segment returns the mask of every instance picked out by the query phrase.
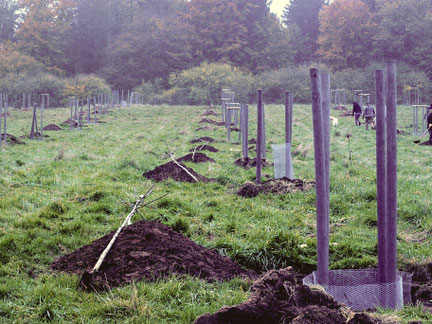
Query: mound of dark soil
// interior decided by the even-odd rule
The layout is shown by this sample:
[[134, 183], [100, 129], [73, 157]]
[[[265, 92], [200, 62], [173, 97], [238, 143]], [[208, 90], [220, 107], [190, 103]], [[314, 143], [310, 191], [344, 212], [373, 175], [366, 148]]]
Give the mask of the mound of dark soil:
[[[224, 307], [214, 314], [206, 314], [202, 315], [195, 320], [194, 324], [219, 324], [223, 323], [256, 324], [269, 324], [286, 323], [305, 324], [315, 323], [324, 324], [369, 323], [367, 322], [349, 321], [348, 315], [353, 315], [340, 304], [320, 290], [311, 288], [302, 284], [296, 280], [294, 270], [290, 267], [278, 270], [273, 270], [265, 274], [255, 281], [250, 289], [251, 295], [246, 302], [233, 306]], [[371, 320], [368, 315], [362, 314], [363, 319], [366, 317]], [[370, 323], [378, 323], [376, 320]]]
[[[6, 116], [6, 117], [10, 117], [11, 116], [9, 112], [6, 112]], [[3, 111], [0, 115], [2, 118], [3, 116], [4, 118], [5, 114]]]
[[188, 151], [192, 152], [197, 151], [202, 151], [204, 150], [212, 152], [218, 152], [219, 150], [214, 147], [209, 145], [208, 145], [205, 144], [201, 145], [196, 148], [191, 149]]
[[191, 145], [192, 144], [198, 143], [205, 142], [211, 143], [216, 141], [213, 138], [209, 137], [200, 137], [202, 138], [198, 138], [190, 141]]
[[423, 145], [428, 146], [432, 145], [432, 142], [428, 141], [426, 141], [417, 145]]
[[348, 111], [345, 111], [343, 112], [338, 116], [343, 117], [352, 117], [352, 112]]
[[[71, 120], [70, 118], [61, 123], [62, 124], [66, 124], [70, 126], [71, 124]], [[75, 127], [77, 127], [79, 124], [77, 120], [72, 120], [72, 125]]]
[[253, 139], [248, 140], [248, 144], [256, 144], [257, 143], [255, 138], [251, 138]]
[[[82, 281], [86, 284], [82, 288], [100, 290], [120, 286], [128, 282], [143, 280], [152, 281], [169, 276], [170, 274], [189, 275], [208, 281], [227, 281], [237, 276], [256, 277], [255, 272], [241, 268], [238, 264], [214, 251], [201, 246], [167, 226], [157, 221], [140, 221], [127, 227], [121, 232], [98, 272]], [[90, 271], [94, 266], [102, 252], [108, 244], [115, 232], [115, 231], [54, 261], [51, 265], [53, 270], [79, 274], [85, 271]]]
[[209, 157], [202, 153], [196, 152], [195, 153], [191, 153], [184, 156], [176, 160], [179, 162], [189, 162], [198, 163], [211, 162], [215, 162], [215, 160]]
[[[249, 169], [255, 167], [256, 167], [257, 158], [252, 158], [246, 157], [248, 158], [243, 158], [239, 159], [234, 162], [235, 165], [241, 167], [245, 169]], [[261, 159], [261, 166], [264, 167], [272, 166], [272, 164], [267, 162], [265, 159]]]
[[[159, 166], [154, 169], [143, 174], [143, 176], [149, 179], [159, 182], [166, 180], [171, 178], [172, 179], [179, 182], [195, 182], [195, 180], [186, 172], [183, 169], [173, 162], [169, 162], [160, 166]], [[201, 182], [208, 182], [212, 181], [212, 180], [200, 175], [193, 170], [180, 163], [180, 164]]]
[[218, 116], [218, 114], [212, 110], [209, 110], [205, 112], [200, 116]]
[[341, 105], [342, 106], [336, 106], [335, 105], [334, 110], [337, 110], [348, 111], [348, 110], [345, 106]]
[[50, 124], [46, 126], [43, 129], [43, 130], [48, 131], [59, 131], [63, 130], [63, 129], [55, 124]]
[[225, 126], [225, 123], [223, 122], [218, 122], [210, 119], [204, 118], [198, 123], [207, 123], [219, 126]]
[[214, 131], [215, 129], [211, 127], [206, 126], [204, 127], [200, 127], [194, 130], [197, 131]]
[[[9, 145], [25, 144], [24, 142], [19, 139], [19, 138], [13, 135], [6, 133], [6, 143]], [[0, 137], [1, 138], [3, 142], [5, 138], [4, 133], [2, 133], [1, 132]], [[27, 136], [26, 137], [27, 139]]]
[[307, 190], [313, 187], [314, 183], [305, 182], [299, 179], [290, 180], [289, 178], [285, 178], [278, 179], [269, 179], [259, 185], [251, 182], [248, 182], [241, 186], [241, 187], [237, 192], [237, 194], [244, 197], [251, 198], [256, 197], [260, 193], [270, 193], [279, 195], [283, 194], [290, 193]]
[[420, 264], [411, 264], [406, 267], [405, 271], [412, 273], [411, 296], [413, 303], [420, 302], [424, 305], [424, 308], [431, 312], [432, 310], [432, 263], [422, 263]]

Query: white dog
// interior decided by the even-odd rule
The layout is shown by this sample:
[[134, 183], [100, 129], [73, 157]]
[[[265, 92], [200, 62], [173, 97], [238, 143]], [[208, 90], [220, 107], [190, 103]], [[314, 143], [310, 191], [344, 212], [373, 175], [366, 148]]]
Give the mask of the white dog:
[[334, 127], [338, 126], [338, 118], [330, 116], [330, 120], [333, 126]]

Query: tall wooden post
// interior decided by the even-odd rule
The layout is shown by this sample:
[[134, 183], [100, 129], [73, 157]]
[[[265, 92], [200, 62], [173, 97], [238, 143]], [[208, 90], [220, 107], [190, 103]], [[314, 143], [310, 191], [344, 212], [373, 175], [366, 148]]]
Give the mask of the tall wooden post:
[[328, 201], [326, 201], [326, 185], [325, 146], [323, 124], [321, 86], [321, 76], [318, 68], [311, 68], [310, 73], [312, 96], [312, 109], [314, 141], [315, 167], [316, 189], [317, 228], [317, 282], [321, 285], [328, 285], [329, 275], [329, 240], [327, 218], [326, 214]]
[[387, 226], [386, 205], [386, 196], [387, 186], [386, 181], [387, 177], [386, 170], [386, 121], [384, 75], [384, 70], [377, 70], [375, 73], [376, 85], [376, 138], [377, 188], [377, 217], [378, 239], [378, 283], [386, 283], [387, 263], [387, 247], [386, 230]]
[[262, 167], [261, 163], [262, 135], [262, 116], [263, 118], [262, 109], [262, 91], [260, 88], [258, 91], [257, 116], [257, 135], [256, 146], [257, 150], [256, 159], [256, 184], [261, 184], [261, 167]]
[[42, 95], [41, 100], [41, 124], [40, 128], [41, 132], [40, 131], [41, 135], [41, 139], [42, 141], [44, 140], [43, 131], [43, 115], [45, 104], [45, 97], [46, 96]]
[[387, 75], [386, 90], [386, 98], [387, 114], [386, 118], [387, 124], [387, 243], [387, 271], [386, 282], [396, 282], [397, 252], [397, 123], [396, 108], [397, 104], [396, 83], [396, 61], [388, 61], [386, 64]]

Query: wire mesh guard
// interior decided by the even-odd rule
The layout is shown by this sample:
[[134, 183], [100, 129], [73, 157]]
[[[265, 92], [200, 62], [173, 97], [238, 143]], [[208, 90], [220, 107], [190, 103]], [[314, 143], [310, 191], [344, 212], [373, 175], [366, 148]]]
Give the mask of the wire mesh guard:
[[290, 142], [285, 144], [276, 144], [272, 145], [273, 156], [274, 166], [274, 178], [277, 179], [281, 178], [286, 177], [290, 179], [294, 179], [294, 174], [292, 162], [291, 147]]
[[[377, 307], [393, 309], [399, 309], [406, 305], [411, 304], [411, 284], [412, 274], [404, 272], [397, 272], [396, 282], [386, 283], [378, 283], [378, 271], [375, 269], [362, 269], [358, 270], [329, 270], [329, 285], [324, 287], [324, 290], [337, 301], [345, 304], [355, 311], [360, 311], [377, 308]], [[308, 285], [317, 285], [316, 271], [303, 279], [303, 284]]]

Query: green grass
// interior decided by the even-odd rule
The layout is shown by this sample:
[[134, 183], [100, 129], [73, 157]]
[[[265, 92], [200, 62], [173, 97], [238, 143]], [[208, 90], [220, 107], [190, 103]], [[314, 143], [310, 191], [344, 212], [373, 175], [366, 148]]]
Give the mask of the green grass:
[[[234, 194], [242, 183], [255, 179], [254, 169], [244, 170], [232, 165], [241, 155], [241, 146], [226, 143], [224, 128], [219, 126], [214, 132], [195, 132], [203, 107], [135, 106], [121, 110], [102, 118], [106, 123], [86, 126], [83, 131], [46, 132], [50, 137], [43, 142], [26, 140], [26, 145], [10, 146], [0, 152], [0, 323], [40, 323], [50, 321], [54, 323], [189, 323], [202, 313], [215, 311], [224, 305], [235, 304], [246, 300], [248, 284], [237, 279], [227, 283], [206, 283], [193, 278], [176, 278], [154, 283], [140, 282], [101, 294], [85, 293], [77, 289], [77, 276], [52, 273], [48, 265], [56, 258], [96, 239], [117, 228], [129, 211], [128, 202], [132, 202], [151, 185], [141, 174], [169, 160], [167, 152], [174, 151], [178, 158], [194, 146], [188, 141], [201, 136], [210, 136], [221, 142], [211, 144], [222, 150], [218, 153], [204, 152], [217, 162], [189, 166], [202, 175], [217, 179], [215, 183], [192, 184], [169, 181], [158, 184], [153, 197], [168, 193], [169, 195], [135, 216], [134, 220], [161, 220], [206, 247], [217, 249], [245, 266], [262, 271], [292, 265], [306, 274], [316, 267], [315, 190], [280, 196], [261, 195], [253, 199], [245, 199]], [[331, 129], [331, 233], [330, 262], [332, 268], [360, 268], [376, 266], [377, 235], [376, 222], [375, 132], [354, 126], [354, 118], [339, 117], [339, 126]], [[413, 145], [413, 136], [405, 135], [398, 138], [398, 253], [400, 270], [408, 263], [432, 261], [431, 240], [427, 234], [432, 232], [431, 206], [432, 148]], [[293, 161], [296, 176], [304, 180], [314, 181], [314, 170], [311, 107], [296, 104], [293, 129]], [[268, 105], [266, 114], [268, 145], [284, 141], [283, 106]], [[30, 132], [31, 112], [12, 111], [8, 127], [9, 133], [19, 136]], [[419, 319], [432, 321], [432, 316], [423, 312], [419, 305], [395, 313], [380, 311], [387, 315], [396, 315], [403, 322]], [[58, 124], [68, 118], [67, 109], [51, 109], [44, 114], [45, 122]], [[412, 122], [410, 107], [399, 107], [398, 127], [408, 133]], [[256, 108], [250, 107], [251, 134], [255, 134]], [[263, 176], [272, 176], [273, 168], [264, 168]], [[426, 236], [420, 244], [412, 241], [420, 235]], [[352, 133], [350, 143], [345, 136]]]

